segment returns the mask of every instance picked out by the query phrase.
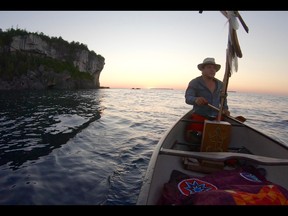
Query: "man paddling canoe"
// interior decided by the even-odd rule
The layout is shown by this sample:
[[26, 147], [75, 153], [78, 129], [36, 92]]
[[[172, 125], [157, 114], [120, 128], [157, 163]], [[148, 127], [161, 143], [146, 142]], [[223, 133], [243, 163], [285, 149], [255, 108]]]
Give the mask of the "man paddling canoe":
[[[205, 119], [213, 120], [217, 118], [218, 114], [218, 111], [206, 105], [210, 104], [215, 107], [219, 108], [221, 100], [221, 96], [223, 84], [224, 83], [215, 77], [216, 72], [220, 70], [221, 66], [220, 64], [216, 64], [214, 58], [209, 57], [204, 59], [202, 63], [198, 64], [198, 68], [202, 73], [202, 75], [195, 78], [190, 81], [186, 90], [185, 95], [185, 102], [188, 104], [193, 105], [193, 109], [192, 120], [198, 121], [201, 123], [194, 123], [189, 125], [187, 129], [189, 131], [200, 138], [203, 130], [203, 123]], [[227, 103], [227, 99], [225, 98], [223, 109], [223, 114], [230, 115]]]

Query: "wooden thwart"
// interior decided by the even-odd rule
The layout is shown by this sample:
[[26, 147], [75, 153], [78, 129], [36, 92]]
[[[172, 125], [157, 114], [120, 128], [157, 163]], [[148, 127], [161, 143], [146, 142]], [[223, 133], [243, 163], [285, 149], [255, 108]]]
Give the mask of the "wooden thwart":
[[[224, 166], [224, 162], [208, 161], [202, 161], [200, 164], [199, 161], [197, 159], [193, 159], [185, 157], [183, 159], [184, 168], [188, 170], [191, 170], [204, 173], [209, 173], [221, 170], [223, 170]], [[208, 164], [205, 163], [208, 162]]]
[[179, 156], [193, 158], [203, 160], [215, 161], [220, 162], [225, 162], [226, 160], [233, 159], [239, 159], [251, 161], [261, 165], [268, 165], [272, 166], [283, 165], [288, 165], [288, 159], [275, 158], [263, 156], [248, 154], [243, 153], [227, 152], [200, 152], [186, 151], [171, 149], [161, 148], [160, 150], [160, 154]]

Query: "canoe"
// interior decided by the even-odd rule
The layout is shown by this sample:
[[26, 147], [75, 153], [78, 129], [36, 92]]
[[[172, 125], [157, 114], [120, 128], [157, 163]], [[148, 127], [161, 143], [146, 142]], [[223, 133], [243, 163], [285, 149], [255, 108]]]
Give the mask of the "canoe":
[[[272, 184], [279, 186], [285, 192], [288, 187], [288, 147], [282, 143], [251, 127], [231, 116], [223, 116], [222, 121], [204, 121], [205, 127], [211, 123], [216, 125], [216, 129], [224, 124], [229, 126], [228, 134], [229, 136], [227, 149], [220, 151], [216, 150], [206, 151], [202, 148], [207, 144], [204, 138], [205, 129], [203, 135], [201, 143], [193, 143], [191, 140], [187, 141], [186, 133], [188, 124], [193, 124], [191, 118], [192, 110], [190, 110], [180, 118], [164, 135], [159, 141], [155, 148], [150, 160], [137, 201], [136, 205], [159, 205], [159, 199], [163, 196], [163, 192], [169, 181], [173, 172], [177, 172], [190, 177], [204, 178], [218, 173], [229, 172], [240, 169], [242, 167], [252, 167], [258, 170], [262, 170], [266, 180]], [[218, 138], [223, 138], [223, 134], [219, 134]], [[211, 197], [206, 199], [208, 204]], [[208, 137], [213, 132], [209, 131]], [[179, 193], [174, 196], [179, 198]], [[225, 205], [227, 203], [220, 203]], [[205, 164], [204, 162], [210, 162]]]
[[[228, 19], [229, 27], [229, 33], [226, 55], [226, 65], [223, 83], [221, 102], [219, 108], [207, 105], [219, 111], [217, 118], [203, 121], [192, 119], [192, 109], [184, 114], [164, 135], [159, 141], [151, 157], [136, 204], [141, 205], [288, 205], [288, 146], [245, 124], [245, 117], [240, 118], [222, 115], [224, 100], [226, 96], [229, 78], [232, 73], [232, 68], [238, 69], [237, 57], [242, 58], [242, 52], [240, 48], [236, 32], [238, 28], [237, 21], [238, 19], [248, 34], [248, 28], [238, 11], [220, 11]], [[203, 124], [204, 130], [200, 133], [191, 130], [193, 124]]]

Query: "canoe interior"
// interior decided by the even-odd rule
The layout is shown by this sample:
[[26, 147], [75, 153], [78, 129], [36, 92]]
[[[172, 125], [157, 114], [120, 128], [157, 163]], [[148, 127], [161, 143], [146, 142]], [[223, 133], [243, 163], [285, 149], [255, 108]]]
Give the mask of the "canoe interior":
[[[153, 205], [157, 204], [157, 200], [160, 198], [163, 186], [168, 181], [173, 170], [178, 170], [189, 175], [198, 176], [204, 176], [205, 173], [185, 169], [183, 165], [183, 157], [172, 155], [163, 154], [159, 153], [161, 148], [170, 149], [176, 149], [188, 151], [199, 151], [199, 146], [188, 143], [184, 138], [184, 132], [186, 127], [189, 122], [189, 117], [191, 114], [191, 110], [184, 115], [166, 132], [157, 145], [150, 160], [146, 174], [144, 178], [142, 187], [137, 201], [137, 205]], [[288, 159], [288, 148], [283, 144], [260, 132], [233, 118], [226, 117], [225, 121], [229, 122], [232, 126], [231, 133], [231, 138], [229, 144], [229, 151], [235, 149], [246, 149], [250, 154], [275, 158]], [[260, 167], [265, 169], [267, 173], [266, 175], [266, 179], [282, 186], [288, 189], [288, 165], [260, 165], [255, 163], [254, 166]], [[224, 167], [225, 170], [228, 167]]]

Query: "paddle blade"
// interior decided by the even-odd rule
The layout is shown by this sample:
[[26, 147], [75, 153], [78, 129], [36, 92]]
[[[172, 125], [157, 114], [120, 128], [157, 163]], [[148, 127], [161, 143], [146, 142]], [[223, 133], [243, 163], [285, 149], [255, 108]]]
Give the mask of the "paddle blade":
[[246, 121], [246, 118], [242, 116], [238, 116], [234, 118], [236, 119], [243, 123], [244, 122]]

